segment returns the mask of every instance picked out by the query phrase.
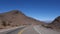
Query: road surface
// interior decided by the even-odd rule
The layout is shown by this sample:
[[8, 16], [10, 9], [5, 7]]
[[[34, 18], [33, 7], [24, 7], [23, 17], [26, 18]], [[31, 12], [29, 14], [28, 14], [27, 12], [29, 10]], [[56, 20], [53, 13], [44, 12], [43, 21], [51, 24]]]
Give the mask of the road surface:
[[34, 26], [29, 26], [24, 28], [20, 29], [22, 28], [12, 31], [7, 33], [8, 34], [38, 34], [40, 33], [36, 32], [34, 28], [32, 27]]
[[15, 30], [13, 30], [9, 32], [5, 33], [8, 34], [60, 34], [60, 32], [54, 31], [50, 29], [49, 29], [36, 25], [32, 26], [30, 26], [19, 28]]
[[40, 34], [32, 27], [34, 26], [30, 26], [26, 28], [25, 29], [21, 34]]

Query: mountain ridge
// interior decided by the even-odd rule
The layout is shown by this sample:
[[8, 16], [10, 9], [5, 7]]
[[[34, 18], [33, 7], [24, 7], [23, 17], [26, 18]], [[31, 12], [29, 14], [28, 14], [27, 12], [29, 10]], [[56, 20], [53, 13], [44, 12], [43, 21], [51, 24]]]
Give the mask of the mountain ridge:
[[27, 25], [36, 24], [44, 24], [42, 22], [30, 17], [25, 15], [25, 14], [18, 10], [14, 10], [0, 14], [0, 28], [3, 28], [8, 26], [11, 27], [23, 25]]

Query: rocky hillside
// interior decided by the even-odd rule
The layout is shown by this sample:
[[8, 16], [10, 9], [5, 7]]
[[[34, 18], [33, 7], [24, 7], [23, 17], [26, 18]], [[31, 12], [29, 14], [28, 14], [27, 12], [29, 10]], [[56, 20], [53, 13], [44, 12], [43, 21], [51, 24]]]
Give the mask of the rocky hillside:
[[0, 29], [3, 28], [8, 27], [12, 27], [16, 26], [25, 25], [38, 24], [44, 24], [42, 22], [35, 19], [27, 16], [20, 11], [18, 10], [13, 10], [5, 13], [1, 13], [0, 16]]
[[52, 28], [60, 29], [60, 16], [59, 16], [50, 24]]
[[43, 25], [44, 27], [53, 29], [60, 30], [60, 16], [56, 17], [58, 18], [54, 18], [56, 19], [52, 21], [53, 22], [45, 25]]

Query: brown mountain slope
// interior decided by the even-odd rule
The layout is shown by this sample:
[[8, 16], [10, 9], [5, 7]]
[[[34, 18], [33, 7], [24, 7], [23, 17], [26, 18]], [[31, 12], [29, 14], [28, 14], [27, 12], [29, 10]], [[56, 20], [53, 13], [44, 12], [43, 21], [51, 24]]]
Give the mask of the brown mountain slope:
[[0, 14], [0, 28], [1, 28], [9, 26], [16, 26], [25, 25], [38, 24], [44, 24], [42, 22], [35, 19], [27, 16], [20, 11], [16, 10], [12, 10], [12, 11]]
[[59, 16], [50, 24], [52, 28], [60, 29], [60, 16]]
[[46, 25], [42, 25], [45, 27], [57, 30], [60, 30], [60, 16], [59, 16], [51, 23]]

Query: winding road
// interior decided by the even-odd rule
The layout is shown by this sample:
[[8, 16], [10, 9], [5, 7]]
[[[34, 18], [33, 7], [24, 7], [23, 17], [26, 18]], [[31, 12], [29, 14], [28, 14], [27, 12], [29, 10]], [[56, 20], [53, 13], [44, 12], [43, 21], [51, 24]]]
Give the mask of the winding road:
[[8, 31], [1, 33], [0, 34], [60, 34], [60, 32], [55, 31], [50, 29], [45, 28], [38, 25], [32, 25], [30, 26], [18, 28], [14, 30], [10, 30], [8, 33]]
[[40, 34], [32, 27], [34, 26], [28, 26], [28, 27], [17, 29], [13, 31], [6, 33], [9, 34]]

